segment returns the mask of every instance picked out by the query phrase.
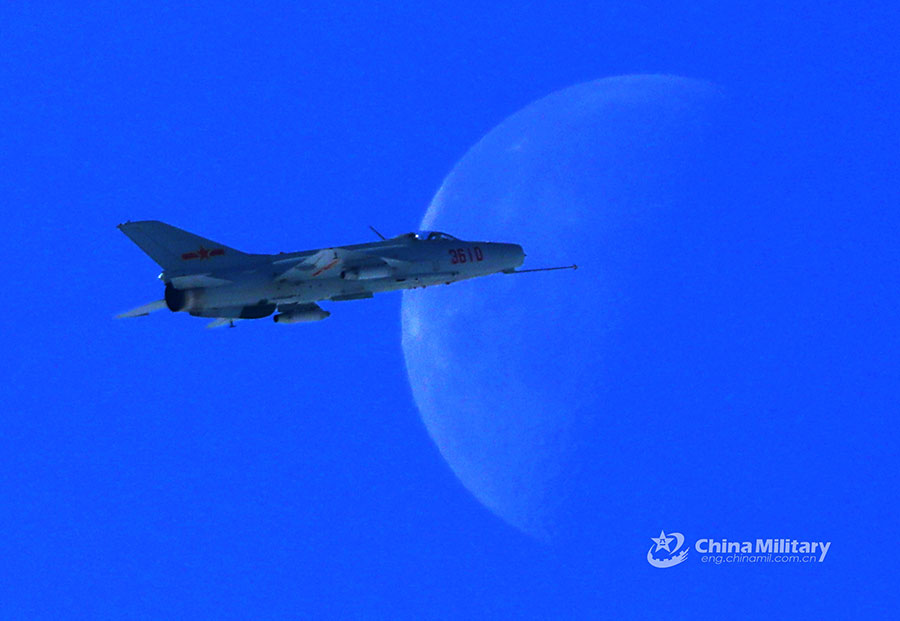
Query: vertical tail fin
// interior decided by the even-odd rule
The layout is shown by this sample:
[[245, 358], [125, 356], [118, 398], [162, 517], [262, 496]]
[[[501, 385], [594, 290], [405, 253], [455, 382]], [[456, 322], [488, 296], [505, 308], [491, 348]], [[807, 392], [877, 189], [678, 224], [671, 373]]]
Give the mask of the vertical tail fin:
[[139, 221], [121, 224], [117, 227], [158, 264], [165, 270], [190, 270], [195, 267], [197, 271], [209, 271], [241, 264], [253, 256], [236, 250], [216, 242], [193, 234], [173, 226], [157, 221]]

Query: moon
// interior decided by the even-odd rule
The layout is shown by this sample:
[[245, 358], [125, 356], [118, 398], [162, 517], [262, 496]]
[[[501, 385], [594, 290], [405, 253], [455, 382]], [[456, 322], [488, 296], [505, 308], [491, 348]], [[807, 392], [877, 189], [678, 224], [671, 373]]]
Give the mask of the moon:
[[728, 99], [710, 82], [665, 75], [633, 75], [599, 80], [560, 90], [511, 115], [474, 145], [448, 174], [421, 221], [421, 229], [444, 230], [461, 238], [522, 243], [527, 256], [524, 268], [578, 264], [578, 271], [496, 276], [402, 294], [402, 342], [413, 397], [431, 438], [458, 479], [484, 506], [521, 531], [547, 542], [594, 537], [647, 511], [647, 497], [676, 508], [680, 486], [721, 485], [712, 472], [704, 474], [683, 457], [698, 430], [681, 422], [682, 413], [704, 420], [738, 394], [733, 375], [747, 340], [761, 329], [747, 302], [744, 226], [753, 213], [736, 197], [735, 144], [729, 132]]

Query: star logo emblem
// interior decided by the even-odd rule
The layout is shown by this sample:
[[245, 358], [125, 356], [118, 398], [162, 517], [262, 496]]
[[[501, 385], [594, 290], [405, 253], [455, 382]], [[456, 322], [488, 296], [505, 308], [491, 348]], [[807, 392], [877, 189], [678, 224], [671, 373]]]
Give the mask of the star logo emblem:
[[659, 538], [650, 538], [656, 545], [655, 552], [663, 549], [671, 553], [670, 547], [670, 543], [676, 538], [672, 537], [667, 537], [664, 531], [661, 531]]
[[181, 255], [182, 260], [202, 259], [202, 260], [217, 256], [221, 256], [225, 254], [225, 250], [221, 248], [217, 248], [211, 250], [201, 246], [199, 249], [191, 252], [187, 252]]
[[679, 532], [671, 532], [668, 534], [661, 530], [659, 537], [653, 537], [649, 538], [655, 543], [649, 549], [646, 556], [648, 563], [654, 567], [661, 568], [667, 568], [680, 564], [686, 560], [689, 552], [689, 547], [684, 547], [685, 542], [685, 538], [683, 534]]

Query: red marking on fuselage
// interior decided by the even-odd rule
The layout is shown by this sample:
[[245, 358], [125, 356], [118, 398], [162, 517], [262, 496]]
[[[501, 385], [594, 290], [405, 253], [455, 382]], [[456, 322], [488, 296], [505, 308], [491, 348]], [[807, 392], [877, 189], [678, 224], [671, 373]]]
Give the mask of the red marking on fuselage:
[[335, 266], [340, 260], [336, 258], [325, 266], [321, 268], [312, 274], [313, 277], [316, 277]]
[[201, 246], [197, 251], [188, 252], [181, 255], [182, 260], [203, 259], [207, 259], [214, 256], [221, 256], [225, 254], [224, 249], [221, 248], [209, 250]]

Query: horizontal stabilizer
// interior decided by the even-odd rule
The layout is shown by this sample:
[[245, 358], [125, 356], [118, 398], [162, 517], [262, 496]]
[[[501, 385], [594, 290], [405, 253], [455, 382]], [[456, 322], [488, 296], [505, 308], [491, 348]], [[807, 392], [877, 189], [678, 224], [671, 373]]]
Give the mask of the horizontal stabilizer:
[[144, 316], [148, 315], [153, 312], [166, 308], [166, 304], [165, 300], [157, 300], [128, 311], [122, 313], [116, 316], [116, 318], [128, 318]]

